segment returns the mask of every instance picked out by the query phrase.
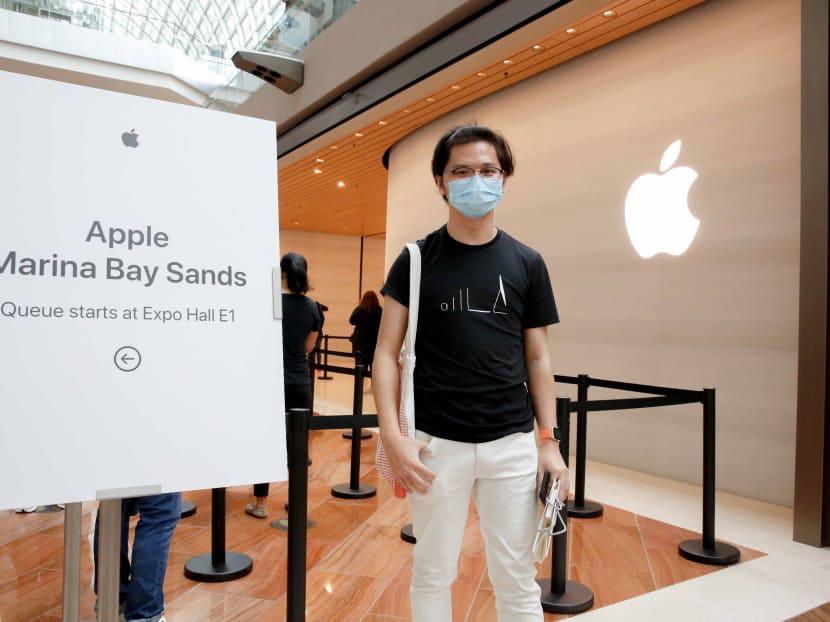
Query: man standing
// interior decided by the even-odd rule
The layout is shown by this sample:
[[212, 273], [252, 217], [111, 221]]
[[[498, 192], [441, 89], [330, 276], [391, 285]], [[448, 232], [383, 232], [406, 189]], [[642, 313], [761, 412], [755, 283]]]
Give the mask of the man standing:
[[[392, 472], [409, 495], [415, 543], [410, 598], [414, 622], [450, 622], [452, 618], [450, 588], [457, 575], [457, 564], [472, 491], [485, 541], [488, 569], [500, 622], [540, 622], [543, 617], [532, 552], [538, 512], [536, 492], [546, 469], [560, 482], [560, 498], [568, 497], [569, 475], [556, 440], [553, 378], [547, 343], [547, 326], [559, 321], [546, 265], [538, 253], [495, 227], [494, 209], [514, 168], [512, 152], [503, 137], [489, 128], [474, 125], [455, 128], [440, 139], [433, 154], [432, 171], [438, 190], [449, 206], [448, 223], [421, 240], [422, 274], [416, 347], [415, 392], [415, 439], [401, 436], [397, 421], [399, 381], [398, 356], [406, 330], [409, 301], [409, 254], [405, 248], [391, 268], [382, 291], [386, 302], [374, 360], [374, 391], [380, 428]], [[534, 435], [534, 416], [540, 434]]]
[[[177, 492], [125, 499], [121, 503], [121, 524], [119, 578], [119, 610], [122, 616], [120, 620], [144, 622], [164, 622], [164, 600], [163, 585], [167, 567], [170, 542], [181, 515], [181, 493]], [[131, 558], [128, 554], [129, 526], [130, 517], [136, 513], [140, 515], [135, 531]], [[94, 559], [95, 565], [94, 588], [97, 594], [98, 544], [99, 528], [96, 520], [94, 535]]]

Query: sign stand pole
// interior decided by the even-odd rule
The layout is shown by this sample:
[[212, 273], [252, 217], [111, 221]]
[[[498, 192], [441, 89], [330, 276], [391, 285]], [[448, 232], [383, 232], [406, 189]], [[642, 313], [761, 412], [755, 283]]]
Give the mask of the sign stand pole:
[[66, 504], [64, 520], [64, 552], [62, 622], [78, 622], [79, 616], [80, 586], [80, 561], [82, 514], [82, 506], [80, 502]]
[[96, 571], [98, 582], [98, 596], [99, 622], [117, 622], [118, 616], [119, 596], [121, 516], [122, 504], [120, 498], [100, 500], [99, 529], [98, 566]]

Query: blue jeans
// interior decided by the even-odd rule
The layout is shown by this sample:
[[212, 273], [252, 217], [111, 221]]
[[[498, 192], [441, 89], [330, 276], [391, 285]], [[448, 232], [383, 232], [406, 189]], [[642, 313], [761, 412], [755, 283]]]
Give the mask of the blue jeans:
[[[124, 609], [125, 620], [131, 621], [157, 622], [164, 611], [163, 584], [167, 565], [170, 542], [181, 515], [181, 492], [122, 499], [119, 603]], [[133, 544], [132, 560], [128, 555], [129, 518], [137, 513], [139, 517]], [[96, 569], [98, 561], [98, 521], [96, 521], [94, 537], [94, 554]], [[97, 594], [97, 571], [94, 580], [94, 588]]]

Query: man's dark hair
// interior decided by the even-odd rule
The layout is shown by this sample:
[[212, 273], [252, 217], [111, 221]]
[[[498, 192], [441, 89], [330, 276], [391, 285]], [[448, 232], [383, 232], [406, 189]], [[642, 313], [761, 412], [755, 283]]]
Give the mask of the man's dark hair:
[[505, 138], [499, 133], [485, 126], [473, 125], [467, 125], [454, 128], [443, 135], [436, 145], [432, 160], [432, 172], [434, 176], [442, 177], [449, 159], [451, 150], [454, 146], [482, 141], [490, 143], [494, 147], [505, 177], [512, 175], [514, 171], [514, 159], [510, 148]]

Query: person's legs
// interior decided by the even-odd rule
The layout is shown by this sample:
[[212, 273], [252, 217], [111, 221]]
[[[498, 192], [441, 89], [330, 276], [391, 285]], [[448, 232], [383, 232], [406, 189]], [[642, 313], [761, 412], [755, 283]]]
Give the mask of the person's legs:
[[533, 433], [517, 433], [495, 441], [477, 445], [477, 469], [474, 496], [485, 544], [489, 576], [494, 589], [499, 622], [540, 622], [544, 619], [540, 601], [541, 591], [535, 580], [536, 570], [532, 555], [532, 548], [539, 512], [536, 488], [537, 454]]
[[169, 493], [138, 498], [135, 500], [139, 513], [139, 521], [136, 528], [133, 548], [131, 569], [132, 573], [125, 608], [125, 619], [129, 621], [138, 620], [150, 622], [157, 622], [164, 610], [163, 584], [167, 565], [170, 542], [181, 514], [181, 493]]
[[430, 443], [421, 453], [423, 463], [438, 474], [426, 494], [409, 494], [409, 502], [416, 542], [413, 552], [413, 573], [410, 591], [413, 622], [452, 622], [451, 586], [457, 575], [458, 559], [467, 518], [474, 471], [475, 445], [436, 438], [418, 432], [417, 437]]

